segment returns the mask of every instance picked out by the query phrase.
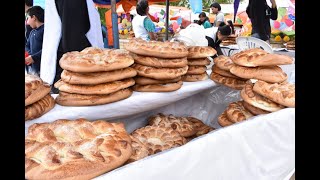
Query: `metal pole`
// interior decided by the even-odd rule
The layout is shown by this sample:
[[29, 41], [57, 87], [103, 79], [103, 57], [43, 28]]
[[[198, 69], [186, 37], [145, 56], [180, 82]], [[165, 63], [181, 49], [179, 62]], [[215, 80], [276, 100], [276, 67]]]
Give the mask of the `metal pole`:
[[169, 27], [169, 13], [170, 15], [169, 8], [169, 0], [166, 0], [166, 22], [165, 20], [166, 29], [165, 40], [168, 40], [168, 33], [169, 29], [168, 31]]
[[111, 6], [112, 22], [112, 26], [113, 40], [113, 44], [114, 48], [119, 49], [119, 42], [118, 25], [118, 16], [116, 12], [116, 0], [111, 0]]

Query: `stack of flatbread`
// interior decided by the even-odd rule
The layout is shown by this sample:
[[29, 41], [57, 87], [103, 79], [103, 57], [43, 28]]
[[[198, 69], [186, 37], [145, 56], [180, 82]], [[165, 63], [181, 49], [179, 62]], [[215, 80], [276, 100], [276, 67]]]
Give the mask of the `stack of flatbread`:
[[203, 123], [201, 120], [193, 117], [178, 117], [171, 115], [166, 115], [159, 113], [148, 118], [148, 125], [144, 127], [137, 129], [131, 133], [131, 136], [133, 152], [127, 163], [133, 162], [141, 159], [147, 156], [158, 153], [165, 150], [184, 145], [192, 139], [208, 133], [215, 129]]
[[181, 42], [169, 42], [149, 41], [145, 41], [140, 38], [136, 38], [132, 39], [126, 44], [125, 49], [129, 51], [135, 62], [132, 66], [137, 72], [138, 76], [134, 78], [136, 83], [133, 87], [133, 90], [137, 91], [146, 92], [167, 92], [174, 91], [180, 89], [183, 83], [180, 77], [188, 72], [188, 63], [187, 59], [188, 51], [187, 47]]
[[224, 85], [233, 89], [240, 90], [244, 87], [246, 80], [235, 75], [230, 72], [230, 70], [234, 65], [234, 64], [230, 58], [226, 56], [222, 55], [218, 56], [219, 57], [214, 58], [214, 64], [212, 67], [212, 72], [210, 76], [210, 79], [217, 83]]
[[233, 45], [237, 44], [236, 41], [237, 36], [235, 35], [231, 35], [229, 36], [221, 42], [221, 45], [226, 46]]
[[49, 84], [43, 81], [38, 76], [34, 75], [26, 74], [25, 77], [25, 121], [34, 119], [40, 117], [44, 114], [51, 110], [54, 106], [55, 104], [54, 100], [51, 96], [50, 93], [50, 89], [51, 89]]
[[286, 46], [287, 50], [295, 50], [295, 41], [290, 41], [286, 43]]
[[208, 79], [208, 76], [206, 72], [207, 68], [206, 66], [210, 64], [210, 60], [207, 58], [214, 55], [217, 53], [215, 49], [209, 46], [191, 46], [189, 47], [188, 48], [188, 64], [189, 68], [187, 72], [182, 78], [183, 81], [190, 82], [200, 81]]
[[61, 67], [64, 69], [61, 75], [61, 79], [53, 85], [60, 91], [60, 92], [56, 99], [57, 103], [64, 106], [88, 106], [105, 104], [125, 99], [131, 96], [132, 91], [129, 87], [133, 86], [135, 82], [133, 78], [137, 73], [134, 69], [130, 67], [134, 62], [133, 58], [130, 56], [128, 51], [117, 49], [104, 49], [89, 47], [80, 52], [76, 51], [65, 53], [59, 61]]
[[231, 103], [227, 108], [218, 118], [218, 122], [222, 127], [227, 126], [239, 122], [246, 120], [251, 117], [256, 115], [265, 114], [277, 111], [287, 107], [295, 107], [295, 85], [287, 82], [277, 83], [269, 83], [264, 81], [258, 80], [254, 85], [251, 81], [247, 81], [245, 87], [241, 91], [241, 96], [243, 100], [241, 101]]

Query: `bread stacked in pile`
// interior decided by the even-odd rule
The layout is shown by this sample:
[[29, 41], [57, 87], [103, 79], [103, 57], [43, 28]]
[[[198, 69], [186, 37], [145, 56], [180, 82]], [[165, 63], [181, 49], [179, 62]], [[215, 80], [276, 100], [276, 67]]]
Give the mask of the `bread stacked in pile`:
[[[294, 107], [295, 97], [295, 86], [287, 82], [287, 75], [278, 65], [293, 64], [293, 59], [288, 56], [268, 53], [261, 49], [256, 48], [243, 51], [233, 55], [231, 58], [233, 64], [229, 63], [231, 67], [229, 71], [236, 76], [247, 80], [244, 85], [240, 93], [243, 101], [234, 102], [230, 104], [226, 110], [222, 113], [218, 119], [218, 121], [221, 126], [225, 126], [245, 120], [255, 115], [264, 114], [277, 111], [286, 107]], [[252, 83], [251, 78], [258, 82]]]
[[230, 58], [226, 56], [222, 55], [218, 56], [219, 57], [214, 58], [214, 64], [212, 67], [212, 71], [210, 77], [210, 79], [217, 83], [222, 84], [228, 87], [233, 89], [240, 90], [244, 87], [246, 80], [235, 75], [230, 72], [230, 70], [234, 65], [234, 64]]
[[243, 100], [236, 102], [231, 103], [227, 108], [218, 118], [218, 122], [222, 127], [227, 126], [239, 122], [246, 120], [251, 117], [262, 114], [266, 114], [280, 110], [287, 107], [295, 107], [295, 85], [287, 82], [277, 83], [270, 83], [263, 81], [259, 80], [254, 84], [249, 80], [241, 91], [241, 96]]
[[104, 49], [89, 47], [79, 52], [77, 51], [69, 52], [63, 55], [59, 62], [61, 67], [64, 69], [61, 75], [61, 79], [53, 85], [60, 91], [56, 99], [57, 103], [64, 106], [88, 106], [105, 104], [125, 99], [131, 96], [132, 91], [129, 87], [133, 86], [135, 82], [133, 78], [137, 74], [135, 70], [129, 67], [135, 62], [127, 50], [113, 49]]
[[155, 154], [162, 151], [183, 145], [194, 138], [206, 134], [215, 129], [205, 124], [200, 120], [193, 117], [176, 117], [172, 115], [166, 115], [159, 113], [159, 114], [152, 116], [148, 118], [148, 125], [144, 127], [137, 129], [131, 133], [133, 153], [131, 157], [129, 158], [128, 163], [141, 159], [149, 155]]
[[207, 133], [214, 129], [206, 125], [201, 121], [192, 117], [176, 117], [169, 115], [158, 114], [149, 118], [149, 125], [136, 130], [130, 135], [126, 131], [123, 123], [112, 123], [100, 120], [91, 122], [85, 119], [69, 120], [64, 119], [55, 121], [50, 123], [36, 123], [29, 127], [27, 135], [25, 139], [25, 179], [91, 179], [128, 163], [139, 160], [145, 157], [165, 150], [183, 145], [189, 140]]
[[50, 92], [51, 89], [49, 84], [45, 82], [42, 81], [39, 77], [34, 75], [26, 74], [25, 77], [25, 121], [34, 119], [40, 117], [44, 114], [51, 110], [54, 107], [55, 103], [54, 99], [51, 97]]
[[188, 72], [188, 63], [187, 59], [188, 51], [187, 47], [183, 43], [177, 42], [169, 42], [149, 41], [145, 41], [140, 38], [136, 38], [132, 39], [126, 44], [125, 49], [131, 52], [132, 58], [133, 56], [135, 63], [131, 66], [137, 71], [138, 75], [135, 79], [136, 84], [133, 86], [133, 90], [137, 91], [146, 92], [167, 92], [174, 91], [180, 89], [183, 83], [180, 77]]
[[295, 50], [295, 41], [290, 41], [286, 43], [286, 46], [287, 50]]
[[186, 74], [182, 76], [182, 80], [187, 82], [191, 82], [200, 81], [208, 79], [208, 76], [206, 72], [207, 68], [206, 66], [210, 64], [210, 60], [207, 58], [213, 56], [217, 53], [215, 49], [209, 46], [190, 46], [192, 47], [188, 47], [188, 66], [189, 66], [188, 70]]
[[236, 41], [237, 36], [235, 35], [231, 35], [229, 36], [221, 42], [221, 45], [226, 46], [233, 45], [237, 44]]

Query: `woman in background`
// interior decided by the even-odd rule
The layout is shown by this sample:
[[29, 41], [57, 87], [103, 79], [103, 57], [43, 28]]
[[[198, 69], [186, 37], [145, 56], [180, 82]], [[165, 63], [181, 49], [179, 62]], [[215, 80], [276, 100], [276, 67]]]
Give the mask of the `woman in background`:
[[155, 25], [152, 21], [148, 16], [149, 10], [148, 1], [146, 0], [140, 0], [137, 4], [136, 8], [137, 14], [133, 19], [132, 22], [132, 27], [136, 38], [141, 38], [147, 41], [152, 40], [156, 40], [157, 38], [155, 32]]
[[206, 28], [210, 28], [211, 26], [211, 24], [208, 17], [206, 16], [205, 12], [201, 12], [199, 15], [199, 19], [198, 24], [201, 25], [206, 29]]

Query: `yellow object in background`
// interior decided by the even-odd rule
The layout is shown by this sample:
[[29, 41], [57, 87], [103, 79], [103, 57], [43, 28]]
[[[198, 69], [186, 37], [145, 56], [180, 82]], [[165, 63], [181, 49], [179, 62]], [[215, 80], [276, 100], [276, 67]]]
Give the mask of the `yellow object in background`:
[[282, 39], [278, 34], [275, 38], [275, 41], [280, 42]]
[[164, 28], [162, 28], [161, 33], [165, 33], [166, 31], [166, 29]]
[[122, 34], [123, 31], [121, 30], [119, 30], [119, 34]]
[[124, 35], [128, 34], [128, 30], [126, 29], [122, 32], [124, 32]]
[[282, 39], [286, 42], [290, 41], [290, 38], [287, 36], [286, 36]]

